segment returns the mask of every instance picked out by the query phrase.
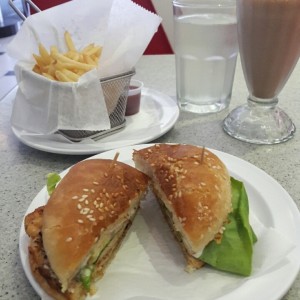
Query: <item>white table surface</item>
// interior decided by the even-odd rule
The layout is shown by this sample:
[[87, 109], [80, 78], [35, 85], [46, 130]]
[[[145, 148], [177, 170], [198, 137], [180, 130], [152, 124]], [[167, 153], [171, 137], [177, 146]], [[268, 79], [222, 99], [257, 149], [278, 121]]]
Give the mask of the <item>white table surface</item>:
[[[39, 151], [24, 145], [16, 139], [11, 130], [10, 123], [10, 117], [13, 100], [9, 93], [0, 103], [0, 162], [1, 166], [0, 185], [0, 210], [1, 214], [0, 223], [0, 283], [0, 299], [39, 299], [27, 280], [21, 266], [18, 250], [18, 242], [20, 226], [25, 212], [34, 197], [45, 184], [45, 175], [49, 172], [60, 172], [71, 165], [85, 158], [86, 156], [59, 155]], [[201, 145], [226, 152], [246, 160], [260, 168], [276, 179], [288, 192], [300, 208], [300, 133], [296, 132], [295, 138], [283, 144], [267, 146], [249, 144], [233, 139], [222, 131], [221, 123], [229, 111], [227, 110], [217, 114], [202, 116], [191, 113], [181, 112], [179, 119], [171, 130], [154, 142], [167, 142], [190, 143]], [[174, 56], [170, 55], [143, 56], [137, 65], [135, 78], [142, 80], [146, 87], [152, 88], [171, 96], [175, 96], [175, 73]], [[300, 129], [300, 65], [298, 64], [280, 96], [279, 104], [292, 118], [296, 126]], [[240, 65], [238, 62], [235, 78], [231, 103], [229, 109], [230, 110], [246, 101], [247, 91]], [[284, 296], [283, 300], [295, 300], [300, 299], [300, 277], [298, 276], [288, 293]]]

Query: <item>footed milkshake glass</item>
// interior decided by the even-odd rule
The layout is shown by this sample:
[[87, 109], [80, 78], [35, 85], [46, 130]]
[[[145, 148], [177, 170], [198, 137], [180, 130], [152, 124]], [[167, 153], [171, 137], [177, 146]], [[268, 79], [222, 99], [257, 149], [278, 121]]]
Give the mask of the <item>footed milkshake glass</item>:
[[257, 144], [274, 144], [284, 142], [293, 137], [296, 129], [292, 121], [286, 113], [277, 106], [278, 101], [277, 97], [287, 81], [297, 62], [300, 54], [300, 0], [237, 0], [237, 17], [238, 37], [240, 56], [243, 70], [249, 94], [247, 103], [234, 109], [225, 119], [223, 124], [223, 128], [229, 135], [240, 140]]

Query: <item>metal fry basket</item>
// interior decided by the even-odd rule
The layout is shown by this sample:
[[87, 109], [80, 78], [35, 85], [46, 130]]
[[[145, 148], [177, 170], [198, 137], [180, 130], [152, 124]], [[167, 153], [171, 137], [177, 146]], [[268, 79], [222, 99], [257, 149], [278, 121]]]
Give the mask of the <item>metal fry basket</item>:
[[[64, 136], [70, 140], [75, 142], [79, 142], [86, 138], [90, 138], [97, 140], [114, 133], [117, 131], [122, 129], [126, 124], [125, 113], [127, 101], [129, 86], [131, 78], [135, 73], [135, 69], [132, 69], [131, 71], [116, 75], [100, 79], [101, 86], [103, 91], [106, 104], [109, 115], [110, 122], [111, 128], [107, 130], [94, 131], [82, 130], [59, 130], [58, 133]], [[14, 0], [9, 0], [10, 5], [22, 20], [25, 20], [30, 13], [30, 8], [37, 12], [42, 11], [30, 0], [23, 0], [24, 8], [24, 15], [14, 3]]]
[[98, 131], [76, 130], [61, 130], [57, 131], [64, 136], [72, 141], [78, 142], [86, 138], [91, 138], [97, 140], [106, 136], [112, 134], [121, 129], [126, 125], [125, 113], [128, 93], [131, 78], [135, 73], [135, 69], [131, 70], [131, 71], [114, 76], [104, 78], [100, 80], [103, 91], [106, 104], [109, 112], [109, 116], [111, 127], [111, 129]]

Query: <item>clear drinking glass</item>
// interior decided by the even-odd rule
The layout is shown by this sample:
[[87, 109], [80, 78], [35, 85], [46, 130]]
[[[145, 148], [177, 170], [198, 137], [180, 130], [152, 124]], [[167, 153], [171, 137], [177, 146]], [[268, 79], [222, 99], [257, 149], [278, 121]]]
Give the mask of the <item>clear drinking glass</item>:
[[277, 106], [278, 100], [278, 95], [284, 86], [293, 70], [298, 60], [300, 53], [300, 0], [237, 0], [237, 14], [238, 36], [239, 48], [243, 71], [249, 93], [247, 104], [238, 107], [231, 112], [225, 119], [223, 125], [224, 130], [230, 135], [240, 140], [252, 143], [261, 144], [272, 144], [284, 142], [292, 138], [295, 132], [295, 126], [287, 114]]
[[176, 84], [177, 96], [179, 107], [183, 110], [201, 114], [216, 113], [228, 107], [230, 101], [238, 51], [237, 33], [236, 24], [236, 4], [235, 0], [173, 0], [174, 33], [176, 68]]

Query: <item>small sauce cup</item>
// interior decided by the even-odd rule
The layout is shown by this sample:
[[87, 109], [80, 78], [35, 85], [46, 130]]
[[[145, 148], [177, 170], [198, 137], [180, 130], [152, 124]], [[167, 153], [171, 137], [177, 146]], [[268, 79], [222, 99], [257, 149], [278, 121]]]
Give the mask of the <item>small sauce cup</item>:
[[139, 112], [140, 108], [141, 92], [143, 86], [143, 82], [142, 82], [138, 80], [132, 79], [130, 83], [128, 94], [127, 103], [126, 107], [125, 116], [130, 116], [135, 114]]

